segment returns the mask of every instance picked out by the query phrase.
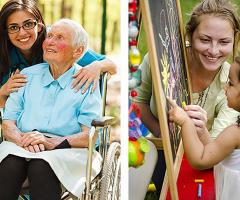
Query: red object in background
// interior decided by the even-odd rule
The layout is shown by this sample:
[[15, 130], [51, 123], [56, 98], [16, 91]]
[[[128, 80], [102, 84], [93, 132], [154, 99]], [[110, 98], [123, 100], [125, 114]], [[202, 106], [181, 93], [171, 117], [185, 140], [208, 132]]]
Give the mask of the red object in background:
[[133, 67], [135, 66], [130, 66], [130, 71], [132, 72], [136, 72], [138, 69], [138, 64], [137, 66]]
[[134, 90], [131, 91], [131, 96], [133, 97], [137, 96], [137, 92]]
[[129, 43], [130, 48], [132, 46], [137, 46], [137, 41], [135, 40], [130, 40]]
[[136, 15], [138, 7], [137, 4], [137, 0], [132, 0], [134, 1], [129, 2], [129, 9], [128, 7], [129, 11], [128, 9], [129, 13], [133, 13], [132, 14]]
[[[181, 165], [177, 182], [178, 194], [179, 200], [215, 200], [215, 189], [213, 173], [213, 169], [205, 170], [199, 171], [201, 170], [196, 170], [192, 168], [184, 155], [182, 161]], [[202, 183], [202, 194], [201, 198], [197, 198], [198, 187], [198, 183], [195, 183], [195, 179], [203, 179], [205, 183]], [[171, 200], [170, 194], [169, 190], [167, 196], [166, 200]]]

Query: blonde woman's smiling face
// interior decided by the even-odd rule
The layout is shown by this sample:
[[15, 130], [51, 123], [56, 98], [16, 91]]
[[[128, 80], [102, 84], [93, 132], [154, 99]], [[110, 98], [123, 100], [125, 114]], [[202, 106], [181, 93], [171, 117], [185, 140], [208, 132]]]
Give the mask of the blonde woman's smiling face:
[[192, 40], [192, 52], [193, 58], [195, 62], [199, 66], [204, 68], [210, 71], [214, 71], [218, 69], [233, 51], [234, 37], [234, 32], [231, 22], [221, 17], [210, 15], [204, 15], [200, 17], [200, 21], [201, 21], [193, 33]]

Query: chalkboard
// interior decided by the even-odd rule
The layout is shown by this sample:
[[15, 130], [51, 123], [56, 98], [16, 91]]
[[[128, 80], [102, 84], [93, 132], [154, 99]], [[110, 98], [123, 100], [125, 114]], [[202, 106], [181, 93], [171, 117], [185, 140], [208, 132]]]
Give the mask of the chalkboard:
[[178, 157], [178, 152], [181, 139], [180, 134], [180, 128], [173, 123], [169, 122], [168, 117], [168, 105], [166, 102], [166, 96], [169, 96], [177, 101], [178, 105], [182, 106], [184, 104], [190, 104], [190, 92], [185, 49], [184, 48], [183, 32], [180, 8], [178, 0], [141, 0], [140, 3], [146, 36], [149, 52], [149, 57], [152, 75], [154, 89], [156, 96], [158, 115], [164, 152], [166, 163], [168, 179], [169, 182], [172, 199], [178, 199], [176, 184], [177, 175], [175, 171], [176, 167], [175, 164]]

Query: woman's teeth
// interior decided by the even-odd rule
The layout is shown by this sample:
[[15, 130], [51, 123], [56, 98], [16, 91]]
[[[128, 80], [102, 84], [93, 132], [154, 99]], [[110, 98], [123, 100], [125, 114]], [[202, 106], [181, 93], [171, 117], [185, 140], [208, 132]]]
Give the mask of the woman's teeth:
[[217, 61], [218, 58], [214, 57], [206, 56], [209, 61], [213, 62]]
[[29, 37], [25, 38], [18, 40], [21, 42], [25, 42], [29, 40]]

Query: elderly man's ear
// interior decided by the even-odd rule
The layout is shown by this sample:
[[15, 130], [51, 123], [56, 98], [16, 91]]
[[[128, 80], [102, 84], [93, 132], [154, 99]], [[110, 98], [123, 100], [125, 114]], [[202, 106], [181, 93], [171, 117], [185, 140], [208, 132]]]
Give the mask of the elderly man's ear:
[[77, 59], [81, 57], [83, 53], [84, 49], [84, 48], [85, 47], [81, 46], [77, 48], [76, 48], [74, 52], [73, 57]]

